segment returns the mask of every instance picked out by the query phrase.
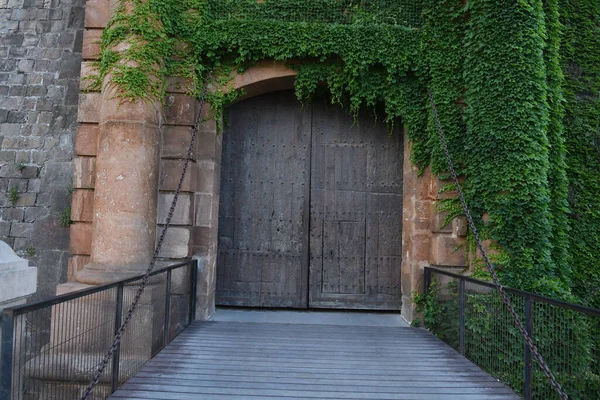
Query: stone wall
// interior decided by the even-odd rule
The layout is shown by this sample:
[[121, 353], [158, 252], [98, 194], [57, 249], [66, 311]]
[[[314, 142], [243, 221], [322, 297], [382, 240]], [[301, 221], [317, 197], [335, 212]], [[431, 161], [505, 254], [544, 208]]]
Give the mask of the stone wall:
[[437, 212], [437, 206], [442, 199], [458, 195], [452, 191], [440, 193], [440, 189], [449, 182], [442, 181], [431, 173], [431, 168], [426, 168], [423, 173], [419, 174], [418, 168], [410, 162], [411, 143], [405, 140], [404, 160], [403, 217], [402, 235], [403, 239], [403, 252], [401, 284], [402, 288], [402, 315], [410, 321], [415, 317], [416, 306], [412, 301], [413, 292], [422, 292], [424, 287], [423, 276], [424, 267], [432, 265], [439, 267], [455, 269], [459, 272], [463, 270], [467, 264], [464, 247], [467, 230], [466, 220], [461, 216], [444, 225], [446, 214]]
[[[57, 284], [66, 280], [69, 239], [69, 228], [61, 226], [60, 217], [68, 214], [73, 164], [73, 147], [78, 101], [85, 0], [0, 0], [0, 238], [39, 268], [37, 299], [53, 295]], [[18, 199], [12, 202], [8, 193], [12, 190], [18, 192]]]

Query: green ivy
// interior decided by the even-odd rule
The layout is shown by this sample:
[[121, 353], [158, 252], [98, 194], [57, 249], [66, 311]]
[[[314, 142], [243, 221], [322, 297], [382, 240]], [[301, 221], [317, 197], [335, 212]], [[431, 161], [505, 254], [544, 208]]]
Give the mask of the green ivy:
[[[534, 299], [532, 303], [533, 336], [538, 349], [570, 399], [596, 399], [600, 389], [599, 342], [596, 333], [600, 324], [597, 318], [565, 308], [557, 307]], [[519, 393], [523, 393], [524, 351], [524, 341], [497, 292], [474, 284], [468, 284], [465, 289], [464, 308], [464, 340], [465, 356], [489, 373]], [[413, 296], [417, 309], [423, 317], [424, 326], [442, 340], [458, 351], [460, 350], [460, 306], [458, 280], [439, 279], [434, 275], [427, 295], [420, 294]], [[544, 400], [555, 398], [549, 382], [538, 367], [534, 365], [532, 386], [534, 399]], [[519, 317], [524, 322], [524, 298], [518, 295], [508, 294]]]
[[600, 265], [599, 260], [600, 250], [600, 3], [595, 0], [559, 0], [560, 20], [563, 26], [563, 36], [561, 46], [562, 66], [566, 82], [564, 89], [566, 114], [564, 119], [565, 143], [568, 154], [566, 159], [568, 180], [568, 197], [570, 209], [570, 218], [569, 249], [574, 293], [585, 303], [595, 307], [600, 307]]
[[522, 289], [556, 295], [566, 290], [566, 286], [551, 257], [550, 190], [548, 182], [549, 162], [547, 83], [543, 52], [545, 44], [546, 30], [541, 0], [499, 2], [494, 0], [483, 0], [469, 3], [468, 31], [465, 38], [465, 63], [464, 72], [467, 106], [465, 113], [468, 140], [464, 142], [469, 159], [465, 167], [465, 190], [475, 215], [489, 214], [489, 233], [510, 255], [510, 263], [501, 269], [504, 280], [508, 285]]
[[[427, 101], [426, 88], [432, 89], [452, 155], [464, 182], [465, 195], [484, 238], [493, 240], [498, 253], [495, 259], [504, 284], [554, 296], [569, 297], [571, 279], [581, 297], [590, 288], [581, 287], [597, 269], [590, 263], [594, 248], [598, 249], [600, 218], [598, 203], [598, 133], [598, 5], [592, 0], [483, 0], [464, 2], [453, 0], [424, 0], [420, 2], [399, 2], [388, 10], [354, 0], [288, 0], [257, 2], [253, 0], [122, 0], [102, 39], [103, 50], [97, 86], [106, 80], [119, 87], [118, 95], [126, 99], [162, 100], [167, 76], [191, 77], [199, 89], [207, 83], [223, 88], [233, 71], [241, 71], [264, 59], [284, 61], [299, 72], [294, 88], [302, 101], [323, 93], [355, 114], [363, 107], [385, 106], [382, 118], [391, 126], [400, 118], [412, 142], [412, 162], [422, 169], [428, 166], [443, 179], [448, 172]], [[216, 90], [209, 93], [208, 99], [220, 120], [224, 108], [240, 94]], [[461, 213], [455, 198], [439, 204], [449, 219]], [[304, 16], [307, 9], [320, 13], [320, 17]], [[595, 137], [595, 150], [588, 149]], [[472, 237], [467, 247], [473, 249]]]

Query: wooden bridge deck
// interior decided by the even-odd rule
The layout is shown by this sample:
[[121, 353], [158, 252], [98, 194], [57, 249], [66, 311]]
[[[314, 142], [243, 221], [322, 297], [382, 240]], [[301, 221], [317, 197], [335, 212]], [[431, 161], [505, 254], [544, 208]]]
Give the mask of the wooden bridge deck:
[[145, 366], [143, 370], [113, 395], [111, 399], [160, 399], [164, 400], [219, 399], [402, 399], [425, 400], [476, 399], [496, 400], [520, 399], [517, 395], [425, 330], [403, 327], [310, 325], [237, 322], [199, 322], [193, 324]]

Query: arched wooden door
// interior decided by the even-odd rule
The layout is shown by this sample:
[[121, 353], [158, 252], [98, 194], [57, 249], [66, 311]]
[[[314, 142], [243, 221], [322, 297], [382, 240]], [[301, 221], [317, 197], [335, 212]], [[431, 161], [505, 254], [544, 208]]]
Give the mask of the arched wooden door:
[[367, 115], [360, 115], [357, 122], [339, 107], [333, 107], [325, 102], [303, 105], [296, 100], [292, 92], [277, 92], [245, 100], [230, 107], [227, 114], [228, 127], [223, 134], [223, 155], [222, 160], [217, 277], [217, 305], [269, 307], [369, 309], [400, 309], [400, 300], [403, 153], [402, 136], [399, 129], [390, 135], [385, 125], [375, 121]]

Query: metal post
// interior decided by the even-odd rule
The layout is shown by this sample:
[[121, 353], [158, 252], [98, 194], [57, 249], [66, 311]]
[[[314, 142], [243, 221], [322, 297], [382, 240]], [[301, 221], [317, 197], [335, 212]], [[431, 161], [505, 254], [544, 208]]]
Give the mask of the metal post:
[[195, 318], [197, 304], [196, 303], [198, 278], [198, 274], [199, 260], [194, 260], [191, 264], [192, 272], [191, 276], [191, 280], [190, 297], [191, 295], [190, 304], [190, 310], [189, 323], [196, 319]]
[[[524, 400], [530, 400], [532, 397], [532, 383], [533, 379], [532, 356], [531, 351], [529, 347], [525, 341], [524, 346]], [[529, 336], [533, 339], [533, 329], [532, 306], [532, 301], [531, 296], [527, 295], [525, 298], [525, 328]]]
[[169, 343], [169, 339], [170, 309], [171, 291], [172, 279], [172, 270], [169, 269], [167, 272], [166, 293], [165, 298], [165, 308], [164, 327], [164, 331], [163, 346], [165, 346]]
[[2, 317], [2, 335], [1, 352], [0, 356], [1, 360], [0, 369], [0, 399], [11, 399], [12, 379], [13, 354], [14, 336], [14, 312], [10, 310], [4, 310]]
[[460, 315], [459, 338], [459, 350], [462, 355], [466, 354], [465, 353], [465, 340], [464, 342], [465, 334], [465, 281], [461, 278], [459, 282], [459, 293], [460, 301], [459, 299]]
[[[116, 335], [120, 328], [122, 322], [123, 302], [124, 285], [122, 283], [117, 286], [116, 299], [115, 317], [114, 334]], [[118, 343], [114, 352], [112, 360], [112, 391], [113, 393], [117, 390], [119, 385], [120, 363], [120, 343]]]

